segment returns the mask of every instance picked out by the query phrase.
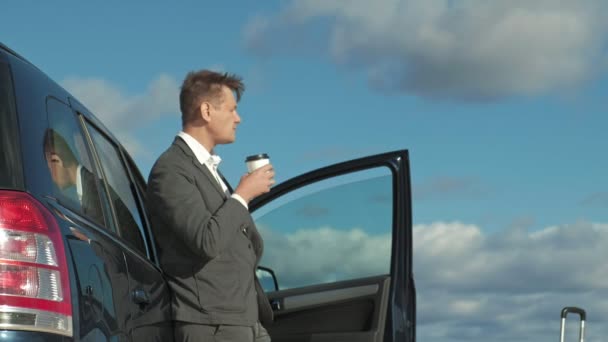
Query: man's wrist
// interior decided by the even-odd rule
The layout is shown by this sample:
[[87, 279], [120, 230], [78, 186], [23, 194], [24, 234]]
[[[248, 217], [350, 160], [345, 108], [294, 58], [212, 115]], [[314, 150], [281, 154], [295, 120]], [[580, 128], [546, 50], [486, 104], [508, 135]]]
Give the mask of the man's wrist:
[[248, 204], [243, 197], [236, 193], [234, 193], [230, 196], [240, 202], [247, 210], [248, 208]]

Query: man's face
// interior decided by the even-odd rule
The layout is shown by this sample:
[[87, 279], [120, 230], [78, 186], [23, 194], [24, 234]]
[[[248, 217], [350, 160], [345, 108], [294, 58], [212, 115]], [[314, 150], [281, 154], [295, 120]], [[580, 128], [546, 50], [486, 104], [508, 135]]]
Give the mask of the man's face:
[[64, 165], [62, 160], [57, 154], [53, 153], [45, 153], [46, 160], [50, 171], [53, 182], [62, 190], [72, 185], [70, 179], [68, 169]]
[[222, 98], [213, 105], [210, 106], [210, 113], [209, 130], [216, 144], [226, 144], [234, 142], [236, 138], [236, 129], [241, 120], [237, 112], [237, 103], [233, 93], [228, 87], [224, 86], [222, 88]]

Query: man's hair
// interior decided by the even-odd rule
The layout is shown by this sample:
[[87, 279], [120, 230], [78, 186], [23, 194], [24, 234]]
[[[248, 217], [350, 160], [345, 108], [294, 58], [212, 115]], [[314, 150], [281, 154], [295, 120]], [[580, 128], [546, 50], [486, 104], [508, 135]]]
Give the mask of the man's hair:
[[198, 113], [201, 103], [205, 101], [211, 102], [215, 105], [221, 104], [223, 100], [222, 93], [222, 86], [226, 86], [236, 94], [237, 103], [240, 99], [245, 87], [241, 77], [235, 74], [224, 73], [220, 73], [208, 70], [201, 70], [194, 72], [189, 72], [183, 82], [180, 93], [180, 109], [182, 113], [182, 126], [191, 121]]
[[78, 161], [69, 145], [63, 137], [58, 133], [54, 130], [49, 128], [45, 132], [43, 146], [44, 153], [57, 154], [61, 159], [63, 163], [66, 167], [78, 164]]

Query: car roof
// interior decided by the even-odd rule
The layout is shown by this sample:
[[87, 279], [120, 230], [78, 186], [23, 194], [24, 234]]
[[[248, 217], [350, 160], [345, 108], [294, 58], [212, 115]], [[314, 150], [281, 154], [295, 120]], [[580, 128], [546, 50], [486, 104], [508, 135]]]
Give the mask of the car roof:
[[24, 57], [0, 41], [0, 49], [1, 49], [19, 59], [25, 62], [34, 67], [42, 72], [42, 70], [41, 70], [28, 60]]

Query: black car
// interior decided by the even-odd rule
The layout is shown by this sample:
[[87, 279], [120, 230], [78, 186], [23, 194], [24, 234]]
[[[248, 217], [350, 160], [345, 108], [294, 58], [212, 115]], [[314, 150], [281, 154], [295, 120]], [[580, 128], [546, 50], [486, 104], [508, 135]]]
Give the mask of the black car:
[[[170, 292], [159, 265], [154, 240], [143, 205], [146, 183], [133, 160], [113, 134], [81, 103], [29, 62], [0, 43], [0, 341], [172, 341], [173, 333], [170, 312]], [[412, 234], [408, 151], [396, 151], [332, 165], [294, 178], [274, 187], [272, 191], [251, 203], [250, 208], [266, 242], [264, 266], [257, 271], [275, 311], [275, 322], [267, 327], [274, 341], [415, 341], [415, 291], [412, 272]]]

